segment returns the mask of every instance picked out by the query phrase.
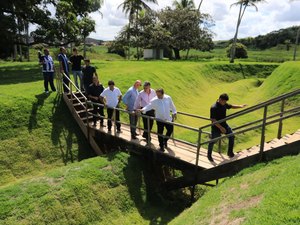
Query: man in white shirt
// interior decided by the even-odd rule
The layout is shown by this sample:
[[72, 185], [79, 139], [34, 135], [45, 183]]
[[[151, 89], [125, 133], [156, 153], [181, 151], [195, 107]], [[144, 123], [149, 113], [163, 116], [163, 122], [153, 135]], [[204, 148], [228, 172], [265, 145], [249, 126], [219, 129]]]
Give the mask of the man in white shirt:
[[[159, 142], [159, 150], [163, 152], [164, 152], [164, 147], [168, 148], [167, 147], [167, 142], [170, 136], [173, 132], [173, 125], [165, 122], [172, 122], [176, 117], [177, 112], [174, 104], [171, 97], [165, 94], [164, 95], [164, 90], [161, 88], [156, 90], [156, 93], [157, 97], [153, 98], [150, 103], [141, 109], [143, 113], [153, 109], [155, 110], [155, 117], [157, 120], [157, 130]], [[163, 133], [165, 127], [167, 131], [165, 137], [161, 136], [163, 135]], [[172, 111], [172, 118], [170, 115], [170, 111]]]
[[126, 110], [130, 111], [129, 112], [130, 127], [131, 133], [131, 138], [133, 139], [137, 139], [136, 127], [137, 123], [137, 116], [135, 112], [134, 111], [134, 105], [139, 93], [138, 90], [141, 85], [141, 81], [140, 80], [136, 80], [133, 86], [130, 87], [125, 94], [123, 98], [123, 102], [126, 106]]
[[[155, 97], [156, 97], [156, 93], [155, 90], [152, 89], [151, 86], [150, 82], [146, 81], [145, 81], [143, 85], [143, 90], [139, 92], [138, 96], [134, 104], [134, 110], [138, 110], [144, 107], [149, 104], [151, 100]], [[148, 141], [148, 122], [146, 117], [143, 117], [143, 123], [144, 131], [142, 136]], [[154, 109], [153, 109], [146, 112], [145, 115], [152, 117], [154, 117], [155, 116]], [[152, 129], [153, 125], [153, 121], [151, 118], [150, 120], [150, 132]]]
[[[100, 100], [104, 103], [107, 108], [108, 120], [107, 124], [108, 128], [108, 132], [111, 132], [112, 123], [111, 121], [113, 116], [114, 108], [118, 108], [119, 106], [119, 104], [122, 98], [122, 94], [119, 88], [115, 87], [115, 85], [114, 81], [110, 80], [108, 83], [108, 87], [104, 89], [100, 96]], [[121, 133], [121, 128], [119, 112], [118, 110], [115, 110], [116, 114], [115, 116], [116, 120], [115, 123], [117, 127], [117, 133]]]

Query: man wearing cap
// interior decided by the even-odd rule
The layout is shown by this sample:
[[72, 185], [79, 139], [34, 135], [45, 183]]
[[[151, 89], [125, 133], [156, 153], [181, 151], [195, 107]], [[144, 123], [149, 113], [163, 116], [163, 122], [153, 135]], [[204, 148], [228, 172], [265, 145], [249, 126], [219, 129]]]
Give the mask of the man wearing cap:
[[68, 93], [69, 91], [68, 86], [69, 88], [69, 79], [68, 81], [69, 75], [69, 62], [68, 58], [66, 54], [66, 49], [64, 47], [60, 47], [60, 55], [59, 53], [58, 58], [60, 66], [60, 72], [65, 74], [68, 78], [65, 78], [67, 77], [63, 76], [63, 82], [64, 83], [63, 87], [64, 93]]
[[[151, 88], [151, 86], [150, 82], [146, 81], [145, 81], [143, 85], [143, 90], [139, 92], [139, 93], [134, 105], [134, 110], [138, 110], [144, 107], [149, 104], [151, 100], [155, 97], [156, 97], [156, 93], [154, 89]], [[148, 140], [148, 122], [146, 117], [142, 117], [144, 130], [142, 137], [146, 138], [147, 142]], [[155, 112], [153, 109], [148, 111], [145, 114], [146, 116], [153, 117], [155, 116]], [[150, 119], [150, 129], [149, 129], [151, 132], [153, 125], [153, 121], [154, 120]]]
[[91, 66], [90, 64], [90, 60], [86, 58], [84, 61], [85, 65], [82, 70], [83, 74], [83, 79], [82, 77], [84, 87], [86, 94], [87, 97], [88, 95], [88, 88], [93, 82], [93, 76], [97, 76], [98, 77], [95, 67]]
[[[228, 99], [229, 101], [229, 97], [226, 93], [219, 95], [219, 98], [216, 103], [211, 106], [210, 111], [210, 118], [212, 122], [213, 123], [226, 118], [226, 110], [230, 109], [234, 109], [243, 108], [247, 106], [246, 104], [238, 105], [232, 105], [227, 103]], [[211, 127], [211, 139], [213, 139], [217, 138], [221, 136], [221, 134], [232, 134], [233, 132], [229, 125], [228, 125], [226, 121], [224, 121], [220, 123], [217, 123]], [[227, 154], [230, 158], [234, 157], [233, 149], [234, 145], [234, 141], [235, 137], [231, 136], [227, 138], [229, 141], [228, 146], [228, 150]], [[215, 142], [211, 142], [208, 146], [208, 152], [207, 156], [209, 161], [213, 162], [212, 153], [213, 147]]]
[[[108, 126], [108, 132], [111, 132], [112, 122], [111, 120], [113, 119], [114, 108], [118, 108], [119, 106], [119, 104], [122, 99], [122, 94], [119, 88], [115, 87], [115, 84], [113, 80], [110, 80], [108, 83], [108, 87], [104, 89], [100, 96], [100, 100], [104, 103], [107, 108], [108, 120], [107, 124]], [[121, 127], [119, 115], [119, 111], [117, 110], [115, 110], [116, 115], [115, 116], [115, 124], [117, 128], [117, 133], [121, 133]]]
[[137, 123], [137, 116], [135, 112], [134, 111], [134, 104], [136, 100], [139, 93], [138, 90], [141, 85], [141, 81], [140, 80], [136, 80], [133, 86], [128, 89], [123, 98], [123, 102], [126, 106], [126, 110], [130, 111], [129, 112], [130, 127], [131, 133], [131, 138], [133, 139], [137, 139], [136, 127]]
[[[82, 55], [78, 55], [78, 53], [77, 48], [73, 48], [73, 54], [70, 58], [70, 61], [72, 65], [72, 71], [76, 87], [81, 89], [82, 91], [83, 89], [82, 75], [81, 66], [81, 61], [84, 59]], [[80, 87], [78, 84], [78, 79], [79, 77]]]
[[[139, 110], [143, 113], [144, 113], [153, 109], [155, 110], [155, 116], [157, 124], [157, 129], [159, 144], [159, 151], [164, 152], [164, 147], [166, 148], [168, 147], [167, 143], [169, 138], [173, 132], [174, 126], [173, 128], [173, 124], [170, 124], [176, 117], [177, 112], [174, 104], [171, 97], [165, 94], [164, 93], [164, 89], [160, 88], [156, 90], [156, 94], [157, 96], [151, 100], [149, 104]], [[164, 128], [166, 128], [167, 132], [163, 137], [163, 134]], [[171, 118], [170, 112], [172, 112], [172, 116]]]
[[44, 56], [39, 56], [39, 63], [42, 65], [43, 69], [42, 69], [44, 80], [44, 87], [46, 95], [48, 93], [49, 93], [48, 87], [48, 83], [50, 83], [50, 86], [52, 91], [56, 91], [53, 80], [54, 78], [54, 72], [55, 68], [54, 66], [54, 62], [52, 58], [49, 54], [49, 50], [48, 49], [44, 49]]

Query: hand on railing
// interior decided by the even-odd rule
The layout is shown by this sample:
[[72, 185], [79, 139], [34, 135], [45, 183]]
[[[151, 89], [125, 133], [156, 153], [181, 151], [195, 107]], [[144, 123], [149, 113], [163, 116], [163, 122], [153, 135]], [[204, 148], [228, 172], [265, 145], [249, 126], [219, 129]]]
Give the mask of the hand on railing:
[[175, 121], [177, 118], [177, 114], [175, 113], [176, 114], [172, 114], [172, 121]]

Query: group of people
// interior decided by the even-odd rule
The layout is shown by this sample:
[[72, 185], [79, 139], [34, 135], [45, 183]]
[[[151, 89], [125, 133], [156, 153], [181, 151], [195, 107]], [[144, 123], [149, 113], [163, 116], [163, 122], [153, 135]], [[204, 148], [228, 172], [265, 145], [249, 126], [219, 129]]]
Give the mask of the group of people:
[[[65, 74], [66, 76], [63, 77], [63, 89], [65, 93], [69, 92], [69, 86], [70, 70], [74, 77], [74, 81], [77, 88], [83, 91], [87, 91], [88, 87], [93, 81], [93, 76], [97, 76], [96, 68], [90, 65], [90, 60], [86, 58], [79, 54], [77, 48], [73, 48], [73, 52], [71, 57], [69, 59], [66, 53], [66, 49], [64, 47], [60, 47], [60, 53], [58, 54], [59, 68], [60, 72]], [[54, 76], [55, 70], [54, 61], [52, 57], [50, 56], [49, 49], [45, 48], [44, 51], [44, 55], [39, 54], [39, 62], [43, 68], [42, 70], [44, 78], [44, 85], [45, 93], [49, 93], [48, 83], [50, 86], [52, 91], [56, 91], [54, 84]], [[82, 68], [82, 61], [84, 61], [85, 66]], [[71, 64], [71, 71], [70, 69]]]
[[[100, 114], [100, 126], [105, 128], [104, 121], [104, 106], [107, 110], [107, 126], [108, 132], [111, 132], [112, 124], [112, 120], [115, 120], [115, 124], [117, 129], [117, 133], [121, 133], [120, 112], [113, 108], [118, 108], [121, 101], [124, 103], [129, 114], [131, 138], [136, 140], [138, 135], [136, 131], [138, 117], [140, 113], [145, 114], [142, 118], [144, 131], [142, 137], [151, 142], [151, 135], [147, 132], [152, 130], [153, 124], [153, 120], [148, 118], [156, 117], [158, 139], [159, 141], [159, 151], [164, 152], [168, 145], [168, 141], [173, 132], [174, 127], [172, 123], [176, 118], [177, 113], [176, 108], [170, 96], [164, 93], [164, 89], [160, 88], [156, 90], [152, 89], [149, 81], [143, 82], [143, 90], [139, 91], [142, 84], [141, 80], [136, 80], [132, 86], [127, 90], [123, 98], [120, 89], [116, 87], [113, 80], [108, 81], [108, 86], [106, 89], [99, 81], [95, 67], [91, 66], [89, 59], [84, 59], [78, 52], [76, 48], [73, 49], [73, 55], [68, 59], [65, 48], [61, 46], [58, 58], [60, 65], [60, 72], [69, 77], [69, 64], [73, 65], [71, 69], [74, 77], [75, 85], [82, 90], [84, 90], [87, 97], [93, 102], [99, 104], [93, 104], [93, 125], [96, 126], [98, 118], [97, 114]], [[233, 149], [234, 143], [234, 137], [232, 130], [226, 121], [219, 123], [216, 122], [226, 118], [226, 110], [231, 109], [244, 108], [247, 104], [238, 105], [228, 104], [229, 96], [225, 93], [220, 95], [216, 102], [210, 107], [210, 118], [213, 124], [211, 127], [211, 140], [215, 139], [219, 137], [223, 134], [229, 135], [229, 142], [227, 156], [234, 157]], [[55, 69], [53, 60], [49, 53], [49, 49], [44, 49], [44, 56], [39, 56], [39, 61], [43, 66], [43, 70], [45, 92], [48, 93], [48, 82], [53, 92], [56, 90], [53, 81]], [[207, 157], [209, 161], [213, 162], [212, 152], [215, 141], [209, 142]], [[64, 85], [64, 92], [68, 93], [69, 80], [65, 77], [63, 79]], [[86, 64], [82, 69], [81, 65], [82, 60]], [[164, 136], [164, 128], [167, 132]]]

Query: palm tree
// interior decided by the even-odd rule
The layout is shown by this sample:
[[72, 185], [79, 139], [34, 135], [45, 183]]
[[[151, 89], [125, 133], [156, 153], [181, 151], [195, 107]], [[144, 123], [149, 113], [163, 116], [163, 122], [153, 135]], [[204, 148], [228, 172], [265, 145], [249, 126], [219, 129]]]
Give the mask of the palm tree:
[[[151, 9], [147, 4], [148, 2], [157, 4], [157, 0], [124, 0], [124, 2], [118, 6], [118, 8], [122, 7], [122, 11], [126, 14], [129, 15], [129, 31], [134, 19], [137, 21], [139, 14], [140, 11], [145, 10], [151, 10]], [[139, 49], [137, 46], [137, 55], [139, 61]], [[130, 59], [130, 47], [129, 45], [129, 50], [128, 59]], [[128, 43], [130, 39], [130, 34], [128, 32]], [[137, 26], [136, 29], [137, 31]]]
[[184, 9], [188, 8], [191, 9], [195, 9], [195, 5], [193, 0], [179, 0], [181, 1], [174, 0], [173, 2], [173, 6], [177, 9]]
[[238, 18], [235, 35], [234, 36], [231, 50], [230, 59], [230, 63], [234, 63], [235, 54], [237, 38], [238, 34], [239, 27], [241, 23], [241, 21], [244, 15], [245, 11], [248, 6], [253, 6], [258, 12], [258, 9], [255, 3], [264, 2], [266, 1], [264, 0], [238, 0], [237, 2], [232, 4], [231, 7], [234, 6], [239, 6], [239, 13]]

